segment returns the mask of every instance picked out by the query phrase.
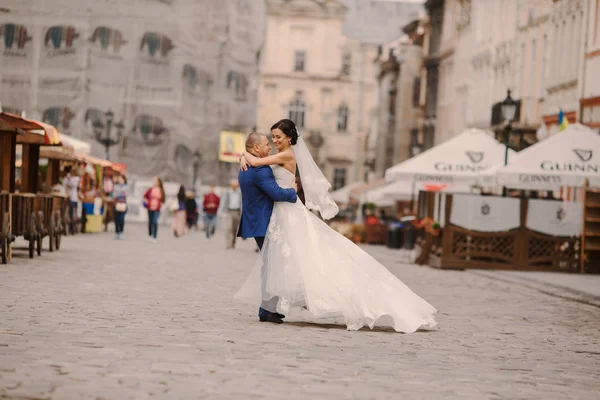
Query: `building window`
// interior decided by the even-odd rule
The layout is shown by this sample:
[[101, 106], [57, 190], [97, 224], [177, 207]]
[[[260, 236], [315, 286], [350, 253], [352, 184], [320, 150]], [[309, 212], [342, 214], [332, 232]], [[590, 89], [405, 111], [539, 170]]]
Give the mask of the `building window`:
[[288, 118], [294, 122], [298, 128], [303, 128], [305, 125], [305, 112], [306, 108], [305, 104], [301, 99], [297, 98], [289, 103], [288, 112]]
[[301, 72], [305, 71], [305, 64], [306, 52], [304, 51], [296, 51], [295, 53], [294, 66], [294, 70], [297, 71]]
[[342, 61], [341, 74], [346, 76], [350, 76], [351, 74], [351, 55], [350, 51], [345, 51], [342, 56]]
[[345, 132], [347, 131], [348, 123], [349, 111], [347, 105], [343, 104], [338, 108], [337, 125], [337, 131], [340, 132]]
[[333, 190], [335, 190], [340, 189], [346, 185], [346, 172], [347, 174], [346, 168], [336, 168], [334, 169]]

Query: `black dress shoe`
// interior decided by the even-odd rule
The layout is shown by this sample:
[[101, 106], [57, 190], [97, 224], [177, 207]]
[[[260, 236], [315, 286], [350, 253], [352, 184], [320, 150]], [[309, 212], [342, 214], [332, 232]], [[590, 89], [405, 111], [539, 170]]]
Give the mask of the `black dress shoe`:
[[276, 313], [272, 313], [281, 319], [284, 319], [286, 316], [284, 314]]
[[268, 313], [270, 314], [263, 315], [259, 317], [259, 320], [262, 322], [268, 322], [280, 324], [284, 322], [277, 314], [273, 313]]

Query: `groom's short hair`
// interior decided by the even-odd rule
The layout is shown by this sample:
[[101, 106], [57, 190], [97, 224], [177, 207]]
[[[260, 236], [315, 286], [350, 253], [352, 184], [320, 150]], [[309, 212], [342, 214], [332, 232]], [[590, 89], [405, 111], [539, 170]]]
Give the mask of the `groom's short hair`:
[[247, 151], [248, 151], [252, 150], [254, 145], [260, 145], [260, 141], [261, 137], [265, 137], [267, 136], [259, 132], [253, 132], [251, 133], [250, 133], [246, 140], [245, 146]]

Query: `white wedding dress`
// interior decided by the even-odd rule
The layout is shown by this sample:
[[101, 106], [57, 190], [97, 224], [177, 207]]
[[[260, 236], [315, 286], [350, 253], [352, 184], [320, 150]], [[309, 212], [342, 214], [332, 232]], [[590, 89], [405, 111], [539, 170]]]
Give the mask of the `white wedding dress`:
[[[413, 332], [420, 328], [430, 328], [437, 325], [433, 317], [437, 310], [413, 292], [395, 276], [362, 249], [330, 227], [310, 211], [299, 200], [295, 203], [276, 202], [273, 211], [261, 254], [249, 277], [235, 297], [251, 305], [258, 306], [262, 300], [268, 300], [275, 296], [279, 298], [277, 309], [284, 314], [292, 307], [305, 307], [316, 317], [343, 316], [348, 330], [357, 330], [366, 325], [372, 328], [382, 316], [391, 317], [391, 326], [398, 332]], [[281, 188], [289, 188], [293, 186], [295, 176], [283, 167], [273, 166], [274, 177]]]

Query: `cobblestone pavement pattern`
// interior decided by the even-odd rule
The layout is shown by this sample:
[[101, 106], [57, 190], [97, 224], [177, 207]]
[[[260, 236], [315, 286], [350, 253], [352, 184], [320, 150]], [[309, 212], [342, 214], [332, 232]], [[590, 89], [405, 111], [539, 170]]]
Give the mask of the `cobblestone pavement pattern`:
[[239, 249], [226, 251], [222, 230], [210, 242], [199, 232], [175, 240], [166, 227], [160, 226], [158, 245], [147, 242], [143, 226], [129, 224], [125, 241], [114, 241], [111, 234], [81, 235], [64, 239], [60, 253], [45, 253], [31, 262], [22, 255], [7, 266], [0, 266], [0, 398], [35, 399], [253, 398], [258, 399], [452, 399], [598, 399], [600, 395], [600, 309], [475, 274], [404, 265], [395, 260], [395, 251], [380, 247], [366, 248], [409, 286], [439, 309], [439, 330], [404, 335], [384, 330], [347, 332], [338, 320], [312, 320], [306, 311], [288, 315], [287, 324], [279, 325], [258, 322], [255, 309], [232, 301], [256, 256], [251, 240], [240, 243]]

